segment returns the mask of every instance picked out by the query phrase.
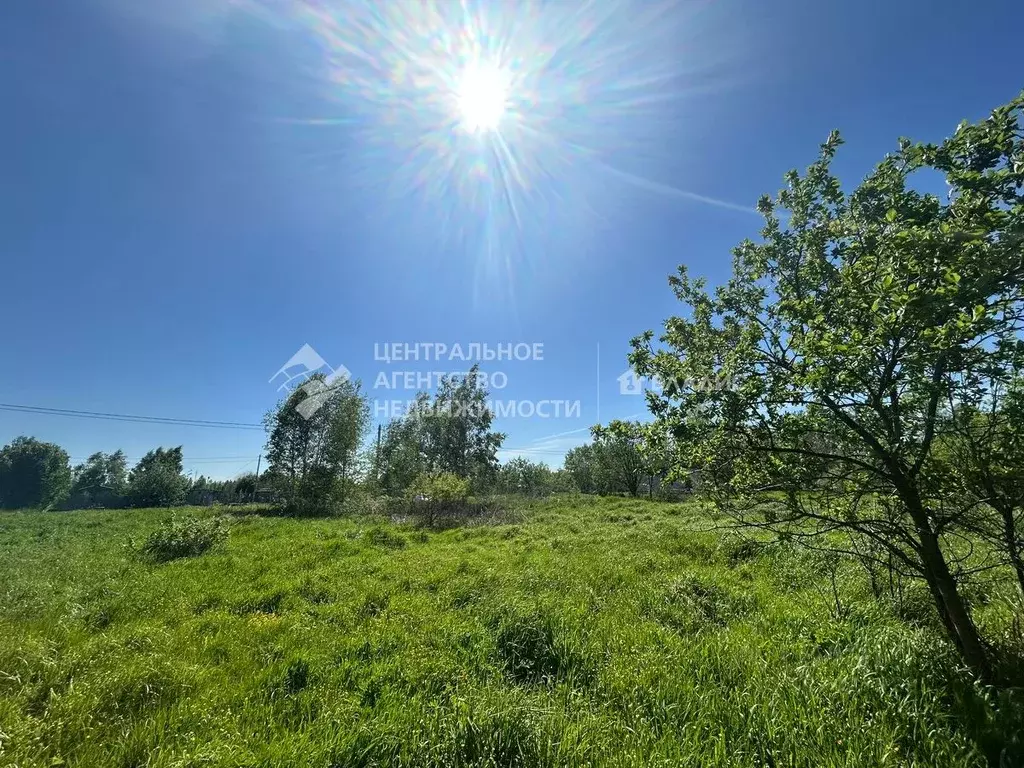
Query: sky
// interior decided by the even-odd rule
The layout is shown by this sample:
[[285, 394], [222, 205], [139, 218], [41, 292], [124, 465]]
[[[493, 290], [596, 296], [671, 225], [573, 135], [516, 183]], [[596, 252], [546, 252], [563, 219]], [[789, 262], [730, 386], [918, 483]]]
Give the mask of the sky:
[[[809, 0], [605, 0], [601, 2], [372, 2], [368, 0], [5, 0], [0, 15], [0, 229], [0, 445], [23, 433], [62, 445], [76, 464], [93, 452], [122, 449], [133, 460], [156, 446], [184, 445], [186, 471], [220, 478], [255, 469], [265, 438], [258, 425], [303, 367], [273, 376], [308, 344], [310, 362], [350, 372], [370, 395], [375, 424], [395, 415], [435, 373], [459, 373], [478, 360], [503, 411], [494, 425], [507, 435], [501, 457], [523, 455], [555, 465], [597, 422], [644, 416], [644, 399], [620, 389], [631, 338], [681, 310], [665, 281], [680, 263], [715, 284], [728, 279], [732, 246], [759, 233], [756, 199], [779, 188], [785, 171], [809, 164], [831, 128], [845, 136], [834, 171], [852, 186], [904, 136], [934, 142], [1017, 95], [1024, 82], [1016, 36], [1024, 26], [1024, 6], [1015, 1], [879, 0], [822, 3]], [[223, 423], [218, 426], [75, 416], [53, 410]]]

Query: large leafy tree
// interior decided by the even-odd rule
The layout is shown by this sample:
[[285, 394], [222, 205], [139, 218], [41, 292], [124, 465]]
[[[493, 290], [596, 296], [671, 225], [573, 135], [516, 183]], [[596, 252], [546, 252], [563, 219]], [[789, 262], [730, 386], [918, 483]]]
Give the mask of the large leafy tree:
[[93, 454], [84, 462], [73, 469], [72, 499], [73, 503], [88, 506], [113, 503], [125, 493], [127, 485], [127, 461], [123, 451], [119, 450], [109, 454], [98, 452]]
[[502, 493], [535, 496], [544, 495], [559, 490], [555, 473], [546, 465], [540, 462], [534, 462], [524, 457], [520, 456], [507, 461], [499, 467], [496, 486], [497, 490]]
[[150, 451], [139, 460], [129, 475], [127, 487], [127, 496], [132, 507], [143, 507], [169, 506], [183, 503], [188, 484], [187, 479], [183, 473], [183, 458], [182, 445], [172, 448], [158, 448]]
[[422, 425], [426, 458], [431, 471], [449, 472], [471, 480], [478, 489], [492, 483], [497, 467], [497, 452], [505, 435], [491, 430], [493, 414], [486, 402], [488, 391], [482, 386], [478, 366], [473, 366], [465, 376], [443, 376], [431, 407], [424, 413], [419, 414]]
[[586, 494], [597, 493], [601, 490], [596, 456], [594, 446], [590, 444], [584, 444], [573, 448], [568, 451], [563, 461], [564, 469], [576, 490]]
[[297, 511], [316, 514], [325, 513], [345, 502], [361, 472], [360, 449], [370, 421], [369, 404], [358, 383], [350, 380], [327, 382], [323, 374], [316, 374], [267, 415], [265, 421], [269, 436], [266, 448], [268, 463], [268, 477], [276, 478], [288, 505]]
[[482, 383], [478, 367], [474, 366], [466, 375], [443, 376], [433, 397], [421, 392], [407, 414], [387, 425], [375, 455], [375, 474], [381, 486], [390, 493], [403, 493], [420, 473], [450, 473], [469, 480], [477, 491], [492, 487], [498, 468], [497, 454], [505, 435], [492, 430], [493, 413], [487, 406], [488, 392]]
[[[666, 382], [663, 395], [648, 395], [655, 416], [686, 451], [676, 469], [698, 468], [725, 508], [742, 522], [784, 530], [798, 538], [839, 531], [874, 542], [908, 571], [926, 580], [951, 639], [977, 674], [986, 675], [990, 662], [958, 583], [959, 566], [949, 542], [967, 515], [963, 505], [945, 503], [941, 462], [934, 461], [948, 406], [978, 402], [1021, 368], [1024, 270], [1024, 147], [1020, 123], [1024, 95], [976, 124], [960, 124], [954, 135], [938, 145], [902, 141], [855, 190], [847, 194], [829, 168], [841, 141], [834, 132], [804, 175], [791, 171], [779, 196], [758, 203], [765, 220], [761, 242], [743, 242], [734, 252], [733, 278], [711, 293], [683, 267], [669, 282], [688, 312], [668, 320], [659, 346], [650, 331], [635, 339], [631, 361], [639, 372]], [[939, 194], [920, 191], [915, 172], [938, 171], [948, 187]], [[734, 382], [730, 389], [699, 388], [690, 383], [716, 379]]]
[[226, 484], [226, 490], [230, 491], [232, 495], [240, 499], [245, 500], [255, 499], [259, 479], [254, 473], [251, 472], [240, 475]]
[[592, 429], [593, 449], [600, 489], [605, 492], [623, 492], [635, 497], [639, 495], [643, 481], [649, 476], [647, 457], [645, 450], [645, 427], [637, 422], [615, 420], [604, 426], [596, 426]]
[[68, 454], [57, 445], [22, 436], [0, 449], [0, 506], [9, 509], [51, 507], [61, 503], [68, 495], [71, 485], [71, 473]]
[[374, 476], [380, 488], [389, 495], [400, 496], [409, 488], [417, 478], [427, 471], [426, 447], [421, 430], [423, 423], [416, 415], [425, 412], [429, 404], [426, 394], [421, 392], [411, 413], [393, 420], [384, 426], [381, 438], [374, 454]]

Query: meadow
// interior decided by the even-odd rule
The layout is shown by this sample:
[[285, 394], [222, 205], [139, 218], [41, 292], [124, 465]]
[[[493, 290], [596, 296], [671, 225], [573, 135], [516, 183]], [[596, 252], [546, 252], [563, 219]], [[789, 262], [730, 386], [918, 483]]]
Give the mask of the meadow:
[[[575, 496], [518, 503], [500, 521], [437, 531], [370, 517], [295, 520], [261, 510], [193, 509], [184, 512], [224, 518], [229, 538], [203, 554], [160, 561], [141, 553], [142, 545], [172, 511], [161, 509], [0, 514], [0, 766], [561, 766], [976, 766], [1021, 764], [1021, 709], [1016, 693], [981, 688], [964, 675], [935, 622], [928, 594], [913, 588], [899, 607], [873, 599], [864, 576], [844, 564], [833, 586], [829, 564], [813, 553], [712, 528], [715, 519], [698, 504]], [[1000, 600], [988, 595], [978, 620], [1000, 619]]]

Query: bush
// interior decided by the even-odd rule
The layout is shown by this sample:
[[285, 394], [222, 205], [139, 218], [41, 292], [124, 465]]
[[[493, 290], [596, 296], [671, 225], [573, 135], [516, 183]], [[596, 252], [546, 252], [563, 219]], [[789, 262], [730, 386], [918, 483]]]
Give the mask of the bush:
[[418, 476], [411, 485], [408, 492], [411, 498], [424, 500], [439, 504], [453, 505], [465, 503], [469, 495], [469, 480], [449, 472], [440, 472], [438, 473], [425, 473]]
[[220, 518], [210, 518], [204, 519], [193, 516], [171, 518], [150, 535], [142, 547], [142, 553], [159, 562], [163, 562], [178, 558], [200, 555], [226, 540], [229, 533], [228, 525]]
[[442, 516], [457, 514], [465, 510], [469, 496], [470, 486], [469, 480], [449, 472], [423, 473], [413, 481], [406, 494], [412, 506], [412, 514], [419, 516], [429, 525], [434, 525], [438, 518]]

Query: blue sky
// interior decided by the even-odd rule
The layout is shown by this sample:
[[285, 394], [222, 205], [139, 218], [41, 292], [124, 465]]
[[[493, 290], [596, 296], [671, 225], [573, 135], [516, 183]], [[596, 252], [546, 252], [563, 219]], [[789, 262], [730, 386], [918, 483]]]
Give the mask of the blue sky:
[[[630, 336], [659, 324], [677, 309], [665, 278], [680, 262], [717, 283], [728, 276], [731, 247], [760, 228], [752, 208], [759, 194], [776, 190], [786, 169], [808, 164], [830, 129], [839, 127], [846, 140], [835, 169], [851, 185], [904, 135], [933, 141], [1013, 97], [1024, 83], [1014, 34], [1024, 27], [1020, 2], [744, 0], [677, 3], [473, 4], [464, 18], [481, 42], [480, 55], [510, 72], [504, 120], [489, 134], [466, 135], [465, 124], [439, 122], [466, 62], [450, 48], [459, 31], [452, 0], [430, 20], [392, 4], [238, 0], [7, 0], [0, 11], [0, 147], [0, 295], [7, 324], [0, 343], [0, 403], [254, 424], [279, 396], [269, 378], [304, 344], [354, 373], [377, 401], [412, 398], [416, 391], [375, 389], [379, 374], [463, 369], [458, 361], [406, 363], [375, 360], [375, 344], [543, 344], [543, 360], [483, 363], [506, 377], [500, 400], [580, 402], [578, 418], [503, 418], [507, 448], [556, 464], [593, 423], [642, 412], [643, 399], [618, 392]], [[0, 444], [24, 433], [62, 444], [77, 462], [94, 451], [122, 449], [133, 458], [158, 445], [184, 445], [187, 469], [219, 477], [255, 468], [262, 432], [85, 419], [0, 410]]]

